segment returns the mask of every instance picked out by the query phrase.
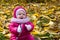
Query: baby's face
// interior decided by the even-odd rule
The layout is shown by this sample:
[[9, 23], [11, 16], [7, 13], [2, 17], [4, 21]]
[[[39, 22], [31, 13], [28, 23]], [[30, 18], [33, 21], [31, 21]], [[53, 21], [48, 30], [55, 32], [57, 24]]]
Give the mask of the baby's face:
[[26, 14], [22, 11], [20, 11], [17, 16], [18, 19], [22, 19], [26, 18]]

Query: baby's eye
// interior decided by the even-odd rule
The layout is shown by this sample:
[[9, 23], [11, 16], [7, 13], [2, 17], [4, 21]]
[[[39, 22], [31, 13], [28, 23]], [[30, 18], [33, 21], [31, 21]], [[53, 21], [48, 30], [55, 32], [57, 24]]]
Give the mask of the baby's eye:
[[23, 15], [25, 15], [24, 13]]
[[20, 13], [19, 15], [21, 15]]

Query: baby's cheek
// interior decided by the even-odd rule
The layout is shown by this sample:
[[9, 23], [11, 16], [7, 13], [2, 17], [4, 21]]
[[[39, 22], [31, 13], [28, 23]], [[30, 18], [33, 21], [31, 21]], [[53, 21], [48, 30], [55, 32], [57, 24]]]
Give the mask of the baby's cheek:
[[21, 18], [18, 14], [17, 18], [20, 19]]
[[24, 16], [25, 19], [27, 16]]

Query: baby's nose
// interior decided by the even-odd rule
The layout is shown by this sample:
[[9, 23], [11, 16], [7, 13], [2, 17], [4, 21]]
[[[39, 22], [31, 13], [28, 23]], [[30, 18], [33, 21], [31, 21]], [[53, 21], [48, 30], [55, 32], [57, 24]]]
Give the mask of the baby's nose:
[[23, 19], [23, 18], [24, 17], [20, 18]]
[[19, 16], [24, 16], [22, 14]]

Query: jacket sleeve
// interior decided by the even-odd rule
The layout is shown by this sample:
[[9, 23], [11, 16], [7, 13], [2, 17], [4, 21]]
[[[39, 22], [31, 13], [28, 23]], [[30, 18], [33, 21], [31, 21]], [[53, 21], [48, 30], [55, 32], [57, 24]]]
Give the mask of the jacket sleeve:
[[11, 33], [11, 35], [10, 40], [17, 40], [18, 38], [15, 34]]
[[10, 23], [9, 27], [9, 31], [12, 33], [17, 34], [18, 32], [17, 31], [17, 27], [13, 26], [16, 25], [14, 23]]
[[28, 25], [31, 25], [31, 29], [30, 30], [26, 30], [30, 32], [34, 29], [34, 24], [32, 22], [28, 22]]

